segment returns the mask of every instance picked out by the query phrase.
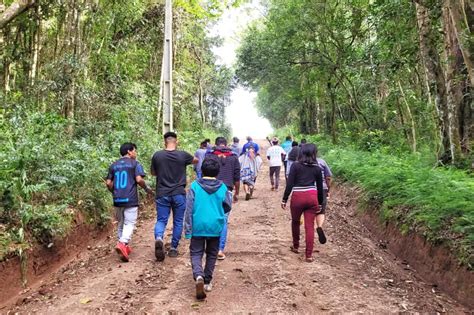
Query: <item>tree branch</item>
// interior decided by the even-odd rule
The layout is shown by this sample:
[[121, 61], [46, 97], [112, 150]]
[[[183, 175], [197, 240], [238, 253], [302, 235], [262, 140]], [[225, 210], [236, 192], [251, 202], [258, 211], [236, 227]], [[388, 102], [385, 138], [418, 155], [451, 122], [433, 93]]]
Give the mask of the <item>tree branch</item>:
[[5, 11], [0, 14], [0, 29], [3, 29], [5, 26], [19, 15], [30, 8], [34, 5], [36, 1], [34, 0], [18, 0], [10, 5]]

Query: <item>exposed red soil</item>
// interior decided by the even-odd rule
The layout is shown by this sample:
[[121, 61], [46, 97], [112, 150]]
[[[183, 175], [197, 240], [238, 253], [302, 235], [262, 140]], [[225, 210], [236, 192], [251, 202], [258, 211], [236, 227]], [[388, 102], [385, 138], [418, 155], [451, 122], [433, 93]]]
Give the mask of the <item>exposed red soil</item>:
[[9, 284], [2, 287], [0, 291], [0, 301], [6, 305], [16, 301], [20, 293], [36, 289], [43, 280], [49, 280], [51, 274], [55, 273], [62, 266], [77, 258], [79, 252], [89, 245], [92, 245], [103, 240], [108, 237], [112, 229], [112, 225], [105, 226], [100, 229], [91, 226], [85, 223], [82, 217], [78, 215], [74, 221], [74, 226], [65, 239], [55, 240], [50, 248], [42, 245], [37, 245], [33, 248], [26, 251], [26, 274], [27, 288], [23, 287], [22, 280], [21, 262], [18, 256], [12, 257], [0, 263], [0, 273], [2, 276], [2, 282]]

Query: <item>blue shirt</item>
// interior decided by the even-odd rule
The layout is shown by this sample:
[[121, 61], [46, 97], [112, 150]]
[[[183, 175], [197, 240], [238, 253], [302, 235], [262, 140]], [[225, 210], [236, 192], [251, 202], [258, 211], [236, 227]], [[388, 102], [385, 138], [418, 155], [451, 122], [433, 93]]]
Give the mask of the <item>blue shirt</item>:
[[250, 146], [253, 146], [255, 150], [255, 153], [258, 153], [259, 149], [259, 148], [258, 144], [251, 141], [248, 142], [244, 145], [242, 149], [242, 153], [240, 154], [246, 153]]
[[126, 157], [122, 157], [122, 158], [113, 163], [109, 168], [107, 179], [112, 180], [114, 185], [113, 196], [114, 206], [119, 207], [134, 207], [138, 206], [138, 198], [136, 176], [146, 177], [142, 165], [134, 159]]
[[287, 154], [288, 154], [292, 147], [292, 142], [291, 140], [287, 140], [281, 144], [281, 146], [284, 150], [286, 153]]

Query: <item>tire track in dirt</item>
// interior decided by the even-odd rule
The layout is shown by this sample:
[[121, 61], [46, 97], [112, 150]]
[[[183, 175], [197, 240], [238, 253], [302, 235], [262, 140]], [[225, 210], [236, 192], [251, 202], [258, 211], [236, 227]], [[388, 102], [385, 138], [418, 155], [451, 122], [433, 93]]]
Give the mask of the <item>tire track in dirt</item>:
[[162, 264], [154, 261], [153, 242], [154, 209], [148, 208], [140, 214], [140, 222], [133, 240], [133, 252], [130, 263], [120, 263], [113, 249], [115, 236], [81, 254], [79, 259], [61, 269], [42, 285], [40, 289], [25, 295], [9, 312], [30, 313], [114, 313], [118, 312], [139, 313], [269, 313], [366, 312], [379, 313], [396, 312], [461, 313], [469, 311], [419, 278], [415, 271], [387, 251], [382, 243], [372, 240], [370, 234], [357, 218], [354, 203], [346, 191], [335, 188], [329, 202], [325, 228], [328, 238], [328, 244], [315, 246], [315, 263], [305, 263], [301, 254], [294, 254], [288, 250], [291, 244], [290, 213], [279, 208], [283, 190], [271, 192], [268, 178], [268, 166], [264, 165], [258, 179], [253, 199], [246, 201], [240, 199], [231, 212], [226, 260], [217, 262], [214, 277], [214, 288], [205, 302], [196, 302], [188, 251], [189, 242], [182, 239], [179, 258], [167, 258]]

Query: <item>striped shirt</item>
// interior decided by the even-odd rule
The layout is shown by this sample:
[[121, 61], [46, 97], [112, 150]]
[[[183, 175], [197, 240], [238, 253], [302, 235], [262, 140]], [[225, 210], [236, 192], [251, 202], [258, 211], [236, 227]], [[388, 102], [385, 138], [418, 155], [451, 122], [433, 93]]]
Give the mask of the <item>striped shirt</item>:
[[286, 203], [292, 191], [302, 191], [317, 190], [318, 194], [318, 200], [319, 204], [323, 204], [323, 180], [321, 168], [316, 164], [304, 164], [297, 162], [292, 165], [288, 178], [286, 187], [282, 201]]

